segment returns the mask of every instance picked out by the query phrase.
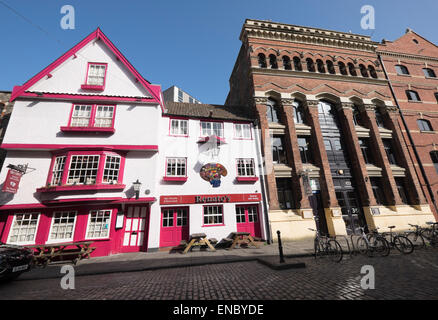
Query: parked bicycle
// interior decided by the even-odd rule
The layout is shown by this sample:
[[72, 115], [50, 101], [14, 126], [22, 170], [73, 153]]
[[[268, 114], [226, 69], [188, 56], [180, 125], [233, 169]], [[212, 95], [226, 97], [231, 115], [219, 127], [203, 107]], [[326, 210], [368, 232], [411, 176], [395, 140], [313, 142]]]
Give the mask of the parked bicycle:
[[[399, 251], [404, 254], [408, 254], [412, 253], [414, 249], [414, 245], [412, 243], [407, 237], [400, 234], [397, 234], [393, 235], [392, 229], [396, 227], [394, 226], [388, 226], [391, 232], [387, 233], [382, 233], [391, 248], [395, 248]], [[388, 237], [389, 235], [389, 239], [388, 241]]]
[[424, 228], [418, 225], [408, 224], [416, 230], [406, 232], [406, 237], [411, 241], [415, 248], [416, 248], [420, 249], [425, 248], [426, 244], [425, 240], [423, 236]]
[[360, 230], [361, 233], [359, 238], [357, 240], [357, 248], [361, 254], [366, 254], [371, 257], [377, 255], [381, 256], [385, 256], [389, 255], [390, 251], [390, 247], [388, 243], [384, 237], [376, 232], [366, 234], [363, 227], [360, 227], [355, 230]]
[[434, 247], [438, 246], [438, 232], [437, 228], [438, 222], [427, 222], [425, 223], [431, 226], [430, 228], [423, 228], [422, 232], [422, 236], [430, 243], [428, 244]]
[[343, 256], [342, 248], [338, 241], [335, 240], [326, 236], [320, 236], [319, 231], [311, 228], [307, 228], [310, 230], [315, 232], [314, 249], [315, 259], [321, 256], [327, 256], [331, 261], [335, 262], [339, 262], [342, 260]]

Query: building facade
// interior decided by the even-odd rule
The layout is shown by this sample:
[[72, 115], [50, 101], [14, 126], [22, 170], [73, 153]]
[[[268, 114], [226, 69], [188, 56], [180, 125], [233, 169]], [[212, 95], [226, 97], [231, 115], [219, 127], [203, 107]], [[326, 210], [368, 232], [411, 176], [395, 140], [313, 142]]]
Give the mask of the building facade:
[[384, 40], [378, 47], [377, 53], [386, 71], [387, 78], [390, 80], [394, 103], [398, 106], [403, 118], [399, 117], [401, 130], [407, 145], [408, 150], [414, 162], [414, 166], [425, 195], [437, 218], [438, 174], [438, 137], [437, 133], [438, 127], [438, 112], [437, 108], [438, 100], [438, 80], [437, 76], [438, 68], [438, 47], [408, 28], [405, 35], [394, 41]]
[[163, 97], [165, 101], [177, 102], [190, 103], [192, 104], [195, 103], [201, 104], [201, 102], [180, 88], [176, 86], [171, 86], [171, 87], [163, 91]]
[[397, 107], [393, 102], [389, 85], [377, 56], [378, 43], [373, 42], [369, 37], [355, 34], [255, 20], [246, 20], [240, 35], [242, 45], [230, 78], [230, 90], [225, 105], [247, 105], [256, 111], [262, 132], [262, 151], [266, 167], [266, 178], [269, 203], [269, 216], [272, 230], [281, 230], [282, 234], [292, 239], [307, 237], [313, 234], [308, 228], [316, 227], [325, 234], [338, 235], [356, 233], [359, 226], [371, 229], [393, 225], [400, 229], [409, 228], [408, 223], [421, 224], [433, 220], [431, 209], [426, 200], [404, 140]]

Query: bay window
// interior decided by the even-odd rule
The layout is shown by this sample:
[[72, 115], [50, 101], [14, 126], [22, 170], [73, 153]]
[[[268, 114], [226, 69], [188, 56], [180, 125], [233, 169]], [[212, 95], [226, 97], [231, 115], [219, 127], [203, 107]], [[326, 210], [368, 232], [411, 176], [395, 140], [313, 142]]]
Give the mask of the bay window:
[[99, 188], [106, 189], [114, 189], [123, 187], [122, 183], [125, 158], [123, 155], [116, 152], [104, 151], [68, 151], [60, 154], [56, 154], [53, 158], [46, 187], [37, 189], [37, 192], [71, 190], [73, 186], [88, 186], [87, 189]]

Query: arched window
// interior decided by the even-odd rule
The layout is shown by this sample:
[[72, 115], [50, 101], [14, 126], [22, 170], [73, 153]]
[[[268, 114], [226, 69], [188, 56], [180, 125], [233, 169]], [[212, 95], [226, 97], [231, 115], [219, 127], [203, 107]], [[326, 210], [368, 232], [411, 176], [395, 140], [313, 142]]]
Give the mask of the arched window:
[[339, 63], [338, 61], [338, 67], [339, 65], [340, 72], [342, 75], [346, 75], [348, 74], [347, 71], [346, 67], [344, 63], [340, 61]]
[[301, 60], [300, 58], [295, 56], [293, 59], [294, 67], [295, 71], [302, 71], [302, 67]]
[[315, 72], [315, 66], [313, 60], [311, 58], [307, 58], [306, 60], [307, 66], [307, 70], [310, 72]]
[[420, 131], [433, 131], [432, 127], [429, 121], [424, 119], [419, 119], [418, 118], [417, 123], [419, 127]]
[[403, 65], [396, 65], [395, 68], [398, 75], [409, 75], [409, 71], [408, 71], [407, 67], [406, 67]]
[[283, 56], [282, 58], [283, 62], [283, 66], [285, 70], [292, 70], [290, 58], [287, 56]]
[[266, 62], [266, 58], [264, 54], [263, 53], [259, 53], [261, 54], [258, 54], [258, 64], [260, 68], [266, 68], [267, 66]]
[[384, 123], [384, 119], [382, 114], [378, 108], [376, 108], [375, 111], [376, 122], [378, 127], [380, 128], [384, 128], [385, 127]]
[[296, 100], [293, 103], [294, 118], [294, 122], [297, 124], [304, 124], [304, 109], [301, 102]]
[[329, 102], [324, 101], [320, 101], [318, 105], [318, 111], [319, 121], [321, 126], [328, 126], [332, 127], [337, 125], [336, 118], [336, 112], [334, 106], [334, 105]]
[[378, 77], [377, 73], [375, 69], [372, 65], [369, 65], [368, 67], [368, 71], [372, 78], [373, 78], [377, 79]]
[[278, 105], [276, 101], [274, 99], [270, 98], [269, 97], [267, 104], [267, 116], [268, 122], [275, 123], [279, 123], [278, 112]]
[[360, 113], [359, 109], [357, 105], [354, 105], [353, 108], [353, 121], [355, 126], [360, 125], [361, 121], [360, 123]]
[[269, 56], [269, 61], [271, 69], [278, 69], [277, 59], [275, 55], [271, 54]]
[[429, 68], [423, 68], [423, 71], [425, 75], [425, 77], [430, 78], [436, 78], [436, 74], [435, 74], [434, 70], [433, 70]]
[[357, 76], [357, 73], [355, 67], [353, 63], [348, 63], [348, 67], [350, 75], [353, 76]]
[[366, 67], [362, 64], [359, 65], [361, 75], [364, 77], [369, 77]]
[[331, 60], [327, 60], [326, 63], [328, 71], [331, 74], [336, 74], [336, 73], [333, 62]]
[[318, 72], [323, 73], [327, 72], [325, 70], [325, 69], [323, 61], [319, 59], [316, 60]]
[[419, 96], [417, 92], [412, 90], [406, 90], [406, 93], [408, 100], [409, 101], [417, 102], [415, 101], [421, 101]]

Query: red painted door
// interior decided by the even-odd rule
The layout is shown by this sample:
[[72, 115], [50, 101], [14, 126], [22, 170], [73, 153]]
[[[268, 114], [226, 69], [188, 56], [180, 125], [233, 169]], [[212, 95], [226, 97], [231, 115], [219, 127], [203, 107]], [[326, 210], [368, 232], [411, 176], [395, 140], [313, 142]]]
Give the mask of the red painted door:
[[131, 206], [127, 208], [127, 212], [123, 240], [122, 252], [127, 252], [146, 251], [147, 249], [148, 228], [149, 222], [149, 206]]
[[189, 208], [162, 208], [161, 220], [160, 243], [160, 247], [171, 247], [178, 246], [182, 240], [189, 240]]
[[258, 212], [258, 205], [246, 205], [244, 206], [236, 206], [236, 214], [237, 228], [237, 232], [248, 232], [254, 237], [261, 237], [261, 233], [259, 217]]

